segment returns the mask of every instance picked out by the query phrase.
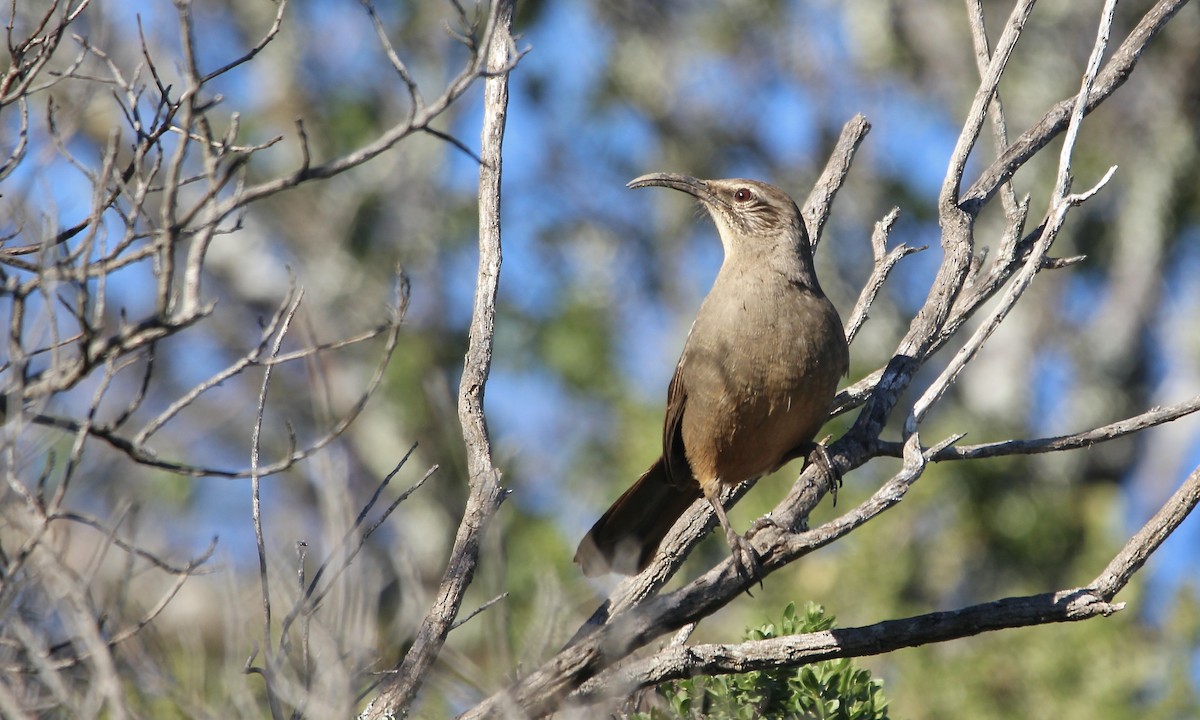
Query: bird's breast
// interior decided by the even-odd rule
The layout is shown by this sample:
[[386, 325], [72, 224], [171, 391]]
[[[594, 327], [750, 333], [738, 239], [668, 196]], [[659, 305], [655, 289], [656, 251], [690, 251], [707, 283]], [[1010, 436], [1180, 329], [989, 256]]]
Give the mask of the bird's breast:
[[688, 461], [701, 486], [736, 483], [775, 469], [789, 452], [811, 441], [825, 420], [839, 379], [846, 371], [847, 356], [843, 328], [833, 305], [823, 296], [808, 289], [781, 284], [741, 282], [735, 294], [718, 283], [703, 304], [687, 342], [681, 362], [681, 381], [688, 397], [681, 430]]

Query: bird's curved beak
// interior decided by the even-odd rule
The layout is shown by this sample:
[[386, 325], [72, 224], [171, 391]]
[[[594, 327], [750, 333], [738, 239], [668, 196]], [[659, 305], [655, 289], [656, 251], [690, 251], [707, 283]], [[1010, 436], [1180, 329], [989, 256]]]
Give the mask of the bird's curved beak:
[[702, 201], [711, 202], [716, 199], [715, 194], [705, 181], [693, 177], [675, 173], [651, 173], [636, 178], [628, 183], [627, 187], [634, 189], [656, 186], [660, 186], [675, 189], [689, 194]]

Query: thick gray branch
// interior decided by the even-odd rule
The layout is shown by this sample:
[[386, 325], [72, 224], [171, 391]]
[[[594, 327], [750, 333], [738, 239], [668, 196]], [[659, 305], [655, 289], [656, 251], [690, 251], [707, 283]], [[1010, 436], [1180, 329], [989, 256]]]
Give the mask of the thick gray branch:
[[731, 644], [673, 646], [647, 658], [609, 670], [584, 683], [570, 700], [585, 703], [623, 695], [635, 689], [702, 674], [709, 675], [794, 667], [826, 659], [872, 655], [903, 648], [971, 636], [990, 631], [1107, 616], [1125, 607], [1111, 602], [1148, 558], [1200, 502], [1200, 468], [1196, 469], [1174, 494], [1088, 586], [1038, 595], [1008, 598], [952, 611], [932, 613], [858, 627]]

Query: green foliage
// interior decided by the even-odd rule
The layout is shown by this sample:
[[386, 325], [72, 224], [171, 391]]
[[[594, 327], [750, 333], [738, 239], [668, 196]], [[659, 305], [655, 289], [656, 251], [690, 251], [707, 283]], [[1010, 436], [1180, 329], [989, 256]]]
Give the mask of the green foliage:
[[[696, 678], [665, 683], [656, 690], [666, 706], [630, 716], [634, 720], [673, 720], [677, 718], [703, 718], [749, 720], [760, 717], [835, 720], [884, 720], [888, 718], [887, 703], [882, 691], [883, 680], [872, 680], [870, 671], [857, 667], [849, 658], [817, 662], [797, 668], [755, 671], [732, 675]], [[834, 628], [835, 617], [826, 614], [822, 606], [809, 602], [803, 614], [798, 613], [794, 603], [788, 603], [778, 628], [772, 622], [748, 631], [745, 639], [754, 641], [803, 633], [824, 631]]]
[[613, 387], [615, 381], [612, 365], [612, 340], [610, 331], [611, 309], [603, 305], [578, 301], [568, 301], [553, 318], [549, 319], [540, 329], [536, 349], [549, 368], [572, 388], [595, 391]]

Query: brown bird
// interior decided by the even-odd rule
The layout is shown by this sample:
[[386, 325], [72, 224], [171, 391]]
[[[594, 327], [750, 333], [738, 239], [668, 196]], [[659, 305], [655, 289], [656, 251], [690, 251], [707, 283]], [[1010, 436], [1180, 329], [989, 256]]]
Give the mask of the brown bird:
[[654, 173], [630, 181], [629, 188], [664, 186], [694, 195], [714, 219], [724, 250], [724, 262], [690, 330], [668, 390], [661, 457], [610, 507], [581, 541], [575, 559], [588, 577], [609, 572], [632, 574], [646, 568], [674, 523], [699, 496], [707, 499], [721, 524], [741, 574], [755, 576], [760, 566], [749, 542], [733, 530], [718, 497], [721, 489], [776, 470], [787, 461], [811, 452], [815, 434], [825, 422], [840, 378], [848, 372], [848, 348], [838, 312], [821, 290], [814, 269], [811, 244], [799, 209], [787, 194], [771, 185], [746, 179], [701, 180], [678, 174]]

